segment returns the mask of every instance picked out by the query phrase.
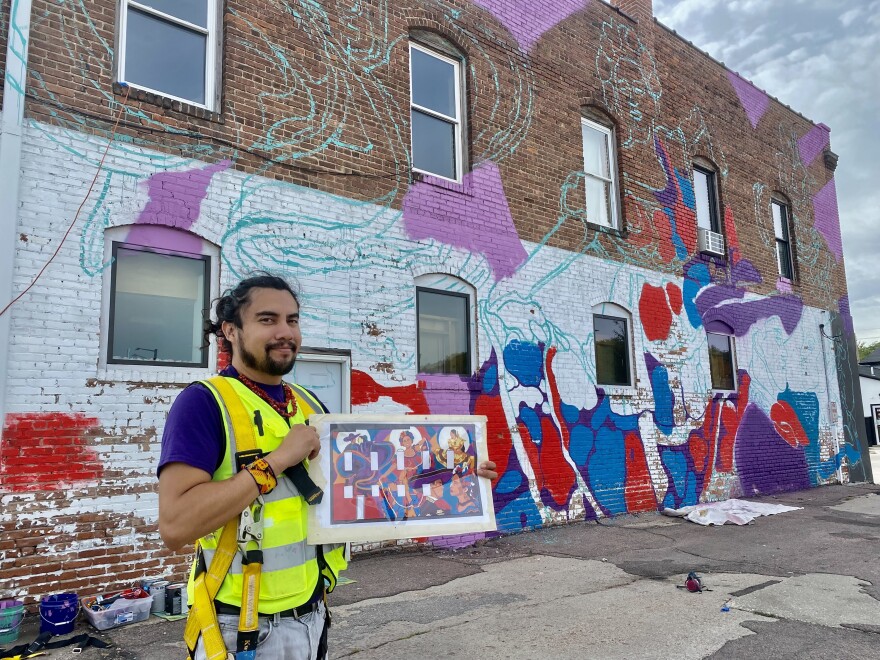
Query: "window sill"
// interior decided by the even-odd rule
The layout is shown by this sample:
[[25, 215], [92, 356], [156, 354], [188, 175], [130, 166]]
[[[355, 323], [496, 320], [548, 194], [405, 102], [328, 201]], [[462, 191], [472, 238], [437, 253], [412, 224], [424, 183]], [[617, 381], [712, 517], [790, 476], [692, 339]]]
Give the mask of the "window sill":
[[455, 182], [418, 171], [412, 171], [411, 176], [413, 182], [419, 182], [462, 194], [473, 196], [471, 179], [465, 175], [462, 182]]
[[226, 124], [222, 113], [214, 111], [178, 100], [167, 97], [132, 86], [127, 86], [117, 81], [112, 84], [113, 95], [119, 100], [128, 96], [129, 100], [133, 100], [145, 103], [190, 116], [221, 124]]
[[631, 397], [637, 395], [638, 391], [636, 387], [632, 386], [614, 386], [597, 384], [597, 389], [601, 389], [607, 397]]
[[625, 229], [623, 230], [613, 227], [593, 223], [588, 221], [587, 223], [587, 227], [593, 230], [620, 238], [624, 239], [628, 238], [628, 233]]
[[738, 398], [738, 390], [731, 390], [715, 389], [711, 389], [711, 394], [713, 397], [719, 395], [729, 398], [734, 400]]
[[156, 385], [175, 384], [186, 385], [194, 381], [201, 380], [211, 377], [215, 372], [208, 368], [161, 366], [152, 366], [146, 363], [142, 366], [138, 365], [121, 365], [113, 364], [100, 366], [97, 371], [97, 377], [100, 381], [134, 383], [146, 385]]

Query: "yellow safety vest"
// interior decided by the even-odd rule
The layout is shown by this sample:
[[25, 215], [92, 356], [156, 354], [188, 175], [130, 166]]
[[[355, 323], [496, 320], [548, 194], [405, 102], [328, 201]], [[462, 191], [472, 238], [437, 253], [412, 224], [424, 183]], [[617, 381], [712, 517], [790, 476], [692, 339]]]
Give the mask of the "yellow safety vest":
[[[264, 496], [264, 533], [262, 545], [263, 561], [259, 592], [259, 613], [271, 614], [296, 607], [307, 602], [314, 593], [321, 572], [327, 580], [329, 592], [334, 589], [339, 572], [347, 567], [343, 544], [322, 546], [323, 566], [319, 566], [317, 547], [306, 543], [307, 523], [307, 504], [289, 478], [279, 475], [278, 484], [272, 492]], [[288, 424], [273, 408], [235, 378], [219, 377], [231, 386], [250, 416], [257, 448], [267, 453], [277, 448], [289, 430]], [[217, 400], [224, 426], [226, 445], [225, 459], [213, 475], [214, 482], [230, 478], [236, 473], [235, 454], [240, 450], [236, 444], [234, 424], [230, 409], [217, 387], [210, 381], [202, 381]], [[237, 553], [214, 599], [238, 607], [242, 601], [242, 559]], [[323, 412], [320, 404], [303, 388], [292, 385], [297, 405], [297, 412], [290, 420], [290, 425], [301, 424], [314, 412]], [[222, 528], [198, 540], [206, 565], [210, 567], [222, 532]], [[194, 583], [197, 576], [198, 558], [190, 574], [188, 594], [195, 594]], [[262, 422], [262, 436], [254, 420], [257, 410]]]

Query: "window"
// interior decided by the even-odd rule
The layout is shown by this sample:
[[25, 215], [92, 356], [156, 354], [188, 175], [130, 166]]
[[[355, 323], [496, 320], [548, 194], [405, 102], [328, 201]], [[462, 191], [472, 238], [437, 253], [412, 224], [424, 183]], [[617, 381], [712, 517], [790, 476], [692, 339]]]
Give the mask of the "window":
[[712, 389], [730, 391], [735, 390], [735, 364], [734, 343], [733, 336], [711, 332], [707, 332]]
[[208, 367], [208, 351], [202, 340], [202, 324], [210, 299], [210, 258], [206, 256], [185, 254], [116, 242], [112, 246], [113, 261], [111, 273], [107, 363], [112, 364], [139, 364]]
[[470, 300], [468, 294], [417, 288], [418, 360], [418, 373], [470, 375], [471, 371], [471, 352], [469, 308]]
[[600, 314], [593, 314], [593, 320], [595, 339], [596, 381], [598, 385], [631, 386], [632, 382], [630, 373], [629, 326], [628, 319]]
[[582, 123], [587, 219], [594, 224], [618, 228], [617, 186], [616, 179], [617, 169], [612, 129], [584, 118]]
[[120, 0], [120, 30], [117, 47], [119, 80], [157, 94], [211, 109], [216, 106], [215, 96], [218, 55], [218, 0]]
[[694, 192], [698, 227], [720, 234], [721, 230], [717, 199], [716, 177], [715, 172], [694, 164], [693, 170]]
[[412, 159], [414, 170], [455, 181], [460, 181], [462, 170], [461, 62], [412, 43], [410, 49]]
[[776, 243], [776, 249], [778, 269], [781, 276], [789, 280], [793, 280], [793, 263], [790, 238], [789, 225], [789, 210], [787, 205], [777, 200], [771, 200], [771, 207]]

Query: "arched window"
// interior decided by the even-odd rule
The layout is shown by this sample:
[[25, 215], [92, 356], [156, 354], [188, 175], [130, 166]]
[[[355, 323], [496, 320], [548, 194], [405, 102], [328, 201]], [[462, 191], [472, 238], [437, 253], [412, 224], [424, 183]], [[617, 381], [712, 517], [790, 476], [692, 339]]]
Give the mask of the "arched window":
[[733, 330], [726, 323], [719, 321], [708, 321], [706, 325], [711, 381], [712, 389], [722, 391], [736, 391], [736, 381], [735, 377], [736, 369], [735, 342]]
[[411, 137], [413, 170], [457, 182], [461, 181], [465, 167], [464, 128], [464, 87], [463, 83], [464, 59], [449, 45], [435, 35], [414, 35], [410, 43]]
[[417, 369], [419, 373], [469, 375], [474, 372], [476, 356], [473, 347], [475, 343], [475, 325], [474, 321], [475, 301], [475, 291], [471, 285], [450, 275], [430, 274], [416, 278], [417, 347], [418, 355]]
[[613, 303], [606, 302], [593, 306], [593, 323], [595, 343], [596, 381], [597, 385], [603, 385], [629, 387], [633, 385], [631, 352], [632, 340], [632, 318], [630, 312], [624, 308]]
[[217, 248], [196, 235], [162, 226], [150, 225], [132, 225], [108, 229], [105, 233], [105, 255], [110, 265], [105, 276], [105, 329], [105, 364], [207, 368], [209, 363], [209, 348], [203, 343], [202, 332], [203, 319], [210, 305], [217, 258]]

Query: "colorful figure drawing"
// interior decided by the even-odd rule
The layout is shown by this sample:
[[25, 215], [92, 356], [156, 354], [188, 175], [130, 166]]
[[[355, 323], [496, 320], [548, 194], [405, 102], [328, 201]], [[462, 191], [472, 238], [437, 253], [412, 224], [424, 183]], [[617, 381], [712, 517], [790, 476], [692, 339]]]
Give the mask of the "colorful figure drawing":
[[333, 425], [330, 436], [332, 449], [331, 461], [333, 492], [332, 523], [371, 522], [481, 515], [483, 507], [475, 473], [476, 457], [475, 429], [472, 425], [450, 426], [415, 426], [407, 429], [393, 428], [374, 423], [361, 423], [355, 427], [350, 424]]

